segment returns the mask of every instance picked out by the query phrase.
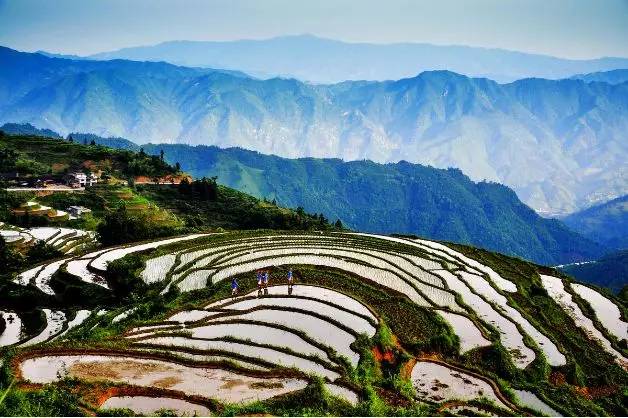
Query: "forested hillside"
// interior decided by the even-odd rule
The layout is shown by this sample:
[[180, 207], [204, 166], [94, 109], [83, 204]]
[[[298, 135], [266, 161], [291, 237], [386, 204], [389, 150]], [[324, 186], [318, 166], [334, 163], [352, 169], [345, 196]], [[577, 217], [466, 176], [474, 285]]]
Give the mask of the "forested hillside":
[[559, 221], [542, 218], [520, 201], [512, 190], [496, 183], [474, 182], [457, 169], [444, 170], [405, 162], [394, 164], [381, 164], [365, 161], [344, 162], [336, 159], [287, 159], [234, 148], [226, 149], [211, 147], [159, 144], [144, 144], [146, 152], [157, 155], [163, 150], [166, 159], [172, 163], [179, 162], [186, 171], [196, 177], [217, 176], [220, 183], [288, 207], [301, 206], [311, 212], [321, 212], [331, 219], [340, 218], [345, 225], [358, 230], [385, 233], [411, 233], [430, 238], [470, 244], [550, 265], [576, 260], [589, 260], [602, 254], [604, 248], [571, 231]]

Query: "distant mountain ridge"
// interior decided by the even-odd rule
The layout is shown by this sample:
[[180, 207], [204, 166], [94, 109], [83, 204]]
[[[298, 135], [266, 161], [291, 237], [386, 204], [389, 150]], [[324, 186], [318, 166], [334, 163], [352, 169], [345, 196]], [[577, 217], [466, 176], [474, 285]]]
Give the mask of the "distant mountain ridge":
[[582, 80], [588, 82], [603, 82], [611, 84], [619, 84], [624, 83], [628, 81], [628, 69], [618, 69], [614, 70], [601, 72], [596, 72], [588, 74], [578, 74], [571, 77], [571, 79], [577, 79]]
[[351, 43], [308, 35], [298, 35], [259, 40], [215, 41], [172, 41], [150, 46], [131, 47], [92, 55], [91, 59], [127, 59], [139, 61], [163, 61], [185, 66], [234, 69], [265, 78], [280, 76], [318, 83], [334, 83], [350, 80], [393, 80], [411, 77], [423, 71], [447, 70], [473, 77], [485, 77], [501, 82], [511, 82], [519, 79], [533, 77], [556, 79], [565, 78], [578, 73], [588, 73], [628, 67], [628, 58], [604, 58], [588, 60], [570, 60], [544, 55], [505, 50], [452, 45], [446, 46], [421, 43], [399, 43], [385, 44]]
[[540, 212], [565, 214], [628, 193], [628, 173], [625, 167], [628, 151], [625, 134], [628, 130], [628, 84], [589, 83], [579, 80], [561, 80], [527, 79], [504, 85], [485, 79], [474, 79], [446, 71], [426, 72], [412, 78], [385, 82], [346, 82], [333, 85], [311, 85], [294, 80], [278, 79], [262, 80], [249, 78], [240, 73], [181, 67], [161, 62], [69, 60], [19, 52], [0, 48], [0, 57], [6, 65], [0, 67], [0, 122], [27, 122], [66, 135], [70, 132], [90, 132], [105, 137], [125, 137], [137, 142], [164, 142], [215, 145], [222, 147], [236, 146], [288, 157], [338, 157], [348, 160], [369, 159], [380, 162], [410, 161], [443, 168], [457, 167], [475, 180], [487, 179], [511, 186], [523, 201]]
[[628, 194], [610, 201], [567, 216], [563, 220], [570, 228], [588, 238], [604, 244], [612, 248], [621, 249], [628, 249]]

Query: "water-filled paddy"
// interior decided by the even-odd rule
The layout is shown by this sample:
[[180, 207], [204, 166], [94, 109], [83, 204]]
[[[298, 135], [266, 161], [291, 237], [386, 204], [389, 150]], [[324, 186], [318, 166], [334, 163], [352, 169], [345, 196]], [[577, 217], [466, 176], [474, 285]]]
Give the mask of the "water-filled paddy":
[[268, 398], [303, 388], [308, 384], [305, 380], [290, 378], [263, 378], [247, 376], [221, 369], [196, 368], [158, 360], [141, 359], [129, 357], [86, 355], [67, 355], [63, 356], [45, 356], [24, 360], [20, 366], [23, 378], [34, 383], [49, 383], [57, 381], [65, 375], [89, 381], [106, 381], [181, 391], [189, 395], [195, 395], [217, 399], [224, 402], [249, 402]]

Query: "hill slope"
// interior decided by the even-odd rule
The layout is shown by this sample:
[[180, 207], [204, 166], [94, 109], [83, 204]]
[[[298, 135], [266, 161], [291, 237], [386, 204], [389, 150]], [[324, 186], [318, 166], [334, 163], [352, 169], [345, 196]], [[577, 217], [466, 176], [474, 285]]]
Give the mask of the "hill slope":
[[566, 224], [575, 231], [590, 239], [604, 244], [613, 248], [624, 249], [628, 248], [628, 194], [600, 205], [595, 206], [568, 216], [563, 219]]
[[0, 196], [0, 220], [9, 223], [41, 222], [36, 219], [23, 219], [10, 214], [11, 207], [32, 198], [58, 209], [65, 209], [71, 205], [82, 205], [92, 210], [92, 217], [69, 221], [74, 227], [98, 229], [103, 243], [111, 244], [208, 229], [254, 229], [258, 228], [295, 229], [332, 229], [326, 219], [267, 203], [244, 193], [217, 184], [211, 179], [199, 179], [180, 186], [168, 184], [155, 185], [153, 179], [161, 179], [167, 183], [171, 180], [187, 180], [188, 176], [157, 157], [126, 150], [118, 150], [96, 145], [85, 145], [57, 139], [18, 135], [4, 136], [0, 137], [0, 173], [20, 172], [20, 182], [33, 178], [53, 179], [61, 182], [64, 174], [73, 170], [89, 170], [101, 176], [98, 185], [81, 190], [44, 193], [39, 196], [27, 191], [5, 192], [4, 188], [12, 184], [3, 184]]
[[321, 212], [331, 219], [340, 218], [345, 225], [358, 230], [382, 233], [410, 233], [435, 239], [466, 243], [551, 265], [560, 263], [564, 260], [579, 260], [596, 258], [604, 251], [601, 247], [567, 229], [561, 222], [542, 218], [520, 201], [512, 190], [494, 183], [474, 183], [457, 169], [443, 170], [404, 162], [384, 165], [365, 161], [344, 162], [332, 159], [287, 159], [234, 148], [226, 149], [212, 147], [159, 144], [144, 144], [146, 152], [157, 155], [163, 150], [166, 160], [172, 163], [181, 162], [183, 168], [195, 177], [216, 176], [221, 183], [261, 198], [276, 199], [279, 204], [290, 207], [300, 206], [311, 212]]
[[230, 73], [172, 66], [164, 63], [117, 61], [66, 60], [16, 52], [5, 48], [0, 50], [0, 59], [9, 64], [0, 68], [0, 122], [27, 122], [65, 134], [76, 131], [127, 138], [140, 142], [172, 142], [241, 147], [288, 157], [339, 157], [349, 160], [369, 159], [382, 162], [405, 160], [446, 168], [458, 167], [475, 180], [487, 179], [505, 184], [515, 189], [521, 199], [536, 210], [547, 213], [569, 213], [582, 207], [628, 193], [624, 162], [628, 153], [624, 132], [628, 131], [628, 84], [587, 83], [580, 80], [559, 80], [527, 79], [504, 85], [488, 80], [468, 78], [448, 71], [426, 72], [414, 78], [382, 82], [347, 82], [334, 85], [313, 86], [294, 80], [257, 80]]
[[307, 35], [281, 37], [264, 40], [247, 40], [220, 42], [173, 41], [151, 46], [135, 47], [97, 54], [90, 57], [97, 59], [128, 59], [142, 61], [163, 61], [186, 66], [237, 69], [261, 77], [284, 76], [319, 83], [331, 83], [349, 80], [384, 80], [406, 78], [423, 71], [444, 69], [471, 76], [489, 78], [502, 82], [531, 77], [554, 78], [564, 78], [577, 73], [584, 73], [628, 67], [628, 58], [606, 58], [591, 60], [570, 60], [540, 55], [503, 50], [457, 46], [440, 46], [427, 44], [405, 43], [382, 45], [363, 43], [348, 43]]

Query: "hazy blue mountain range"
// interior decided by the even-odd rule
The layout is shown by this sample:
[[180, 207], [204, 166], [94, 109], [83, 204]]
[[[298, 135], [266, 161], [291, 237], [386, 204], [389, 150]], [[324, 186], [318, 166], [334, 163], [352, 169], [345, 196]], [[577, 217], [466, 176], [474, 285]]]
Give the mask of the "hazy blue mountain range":
[[581, 263], [562, 266], [560, 269], [566, 273], [580, 280], [608, 288], [617, 293], [628, 286], [628, 250], [622, 250], [607, 255], [596, 261], [588, 263]]
[[613, 248], [622, 249], [628, 249], [628, 194], [624, 196], [570, 215], [564, 218], [563, 221], [574, 230], [578, 232], [584, 236]]
[[628, 81], [628, 69], [619, 69], [615, 70], [591, 73], [587, 74], [578, 74], [571, 77], [573, 79], [579, 79], [588, 82], [605, 82], [611, 84], [619, 84], [624, 83]]
[[157, 62], [70, 60], [1, 49], [0, 59], [5, 65], [0, 66], [0, 122], [26, 122], [64, 134], [75, 131], [127, 138], [136, 142], [163, 142], [235, 146], [288, 157], [338, 157], [348, 160], [369, 159], [380, 162], [411, 161], [443, 168], [457, 167], [475, 180], [487, 179], [511, 186], [525, 203], [544, 213], [566, 213], [628, 193], [628, 175], [625, 163], [628, 153], [628, 84], [588, 83], [578, 80], [527, 79], [504, 85], [485, 79], [470, 78], [447, 71], [426, 72], [412, 78], [385, 82], [347, 82], [331, 85], [313, 85], [290, 79], [255, 80], [240, 73], [181, 67]]
[[474, 77], [485, 77], [501, 82], [508, 82], [523, 78], [536, 77], [553, 79], [566, 78], [574, 74], [594, 72], [628, 67], [628, 58], [605, 58], [590, 60], [568, 60], [549, 56], [504, 50], [461, 46], [442, 46], [418, 43], [375, 44], [363, 43], [349, 43], [307, 35], [279, 37], [265, 40], [246, 40], [218, 42], [173, 41], [154, 45], [129, 48], [92, 55], [92, 59], [126, 59], [142, 61], [164, 61], [183, 66], [235, 69], [260, 77], [284, 76], [317, 83], [334, 83], [349, 80], [392, 80], [411, 77], [423, 71], [438, 70], [447, 70]]

